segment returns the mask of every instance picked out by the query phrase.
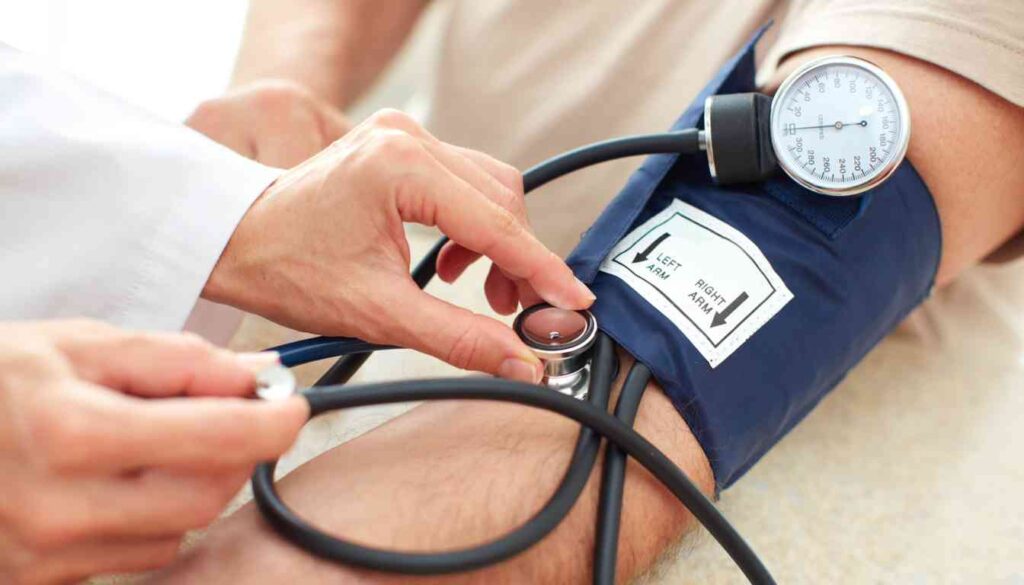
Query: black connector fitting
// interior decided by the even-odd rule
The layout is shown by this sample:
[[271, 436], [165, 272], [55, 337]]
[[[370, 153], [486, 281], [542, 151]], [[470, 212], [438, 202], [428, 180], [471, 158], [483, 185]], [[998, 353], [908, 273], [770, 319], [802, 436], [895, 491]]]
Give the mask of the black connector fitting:
[[735, 94], [710, 96], [705, 100], [703, 146], [707, 153], [711, 175], [720, 184], [760, 182], [770, 177], [776, 169], [776, 160], [771, 142], [770, 117], [772, 98], [760, 93]]

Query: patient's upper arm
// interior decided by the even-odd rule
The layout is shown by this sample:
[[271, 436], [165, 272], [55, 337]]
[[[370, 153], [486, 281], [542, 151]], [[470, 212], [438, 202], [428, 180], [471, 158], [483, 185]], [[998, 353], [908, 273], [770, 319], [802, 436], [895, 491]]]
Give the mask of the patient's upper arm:
[[942, 224], [943, 250], [937, 282], [941, 284], [948, 282], [960, 272], [988, 255], [1019, 233], [1024, 225], [1024, 120], [1024, 110], [965, 78], [929, 63], [890, 51], [857, 47], [816, 47], [793, 54], [783, 62], [772, 84], [773, 90], [787, 74], [806, 61], [826, 55], [849, 54], [875, 62], [894, 78], [906, 96], [911, 111], [911, 134], [908, 157], [929, 188], [938, 208]]

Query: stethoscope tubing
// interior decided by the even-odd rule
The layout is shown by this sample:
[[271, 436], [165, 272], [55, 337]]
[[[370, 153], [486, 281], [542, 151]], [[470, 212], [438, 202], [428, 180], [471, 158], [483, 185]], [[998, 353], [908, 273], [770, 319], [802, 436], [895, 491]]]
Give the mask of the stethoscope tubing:
[[[550, 533], [570, 511], [585, 487], [596, 462], [600, 447], [600, 436], [585, 426], [580, 430], [572, 456], [562, 479], [550, 498], [529, 520], [508, 534], [487, 543], [461, 550], [437, 553], [412, 553], [382, 550], [357, 544], [325, 534], [301, 520], [285, 506], [276, 493], [273, 483], [274, 463], [260, 465], [253, 477], [253, 488], [257, 505], [278, 532], [310, 552], [322, 558], [377, 570], [423, 575], [448, 573], [469, 570], [489, 565], [511, 557], [527, 549]], [[455, 384], [447, 384], [448, 380], [429, 380], [399, 383], [317, 388], [303, 393], [310, 405], [311, 416], [333, 410], [350, 407], [356, 403], [375, 404], [430, 399], [418, 397], [424, 388], [463, 387], [477, 388], [475, 383], [488, 378], [454, 378]], [[594, 408], [602, 411], [607, 408], [615, 368], [614, 351], [608, 339], [595, 348], [592, 384], [589, 399]], [[550, 393], [546, 388], [522, 384], [517, 389], [528, 388], [531, 392]]]
[[[344, 408], [400, 402], [451, 399], [478, 399], [515, 403], [544, 409], [575, 420], [583, 425], [576, 453], [582, 450], [580, 445], [590, 442], [590, 432], [602, 436], [639, 462], [672, 492], [738, 564], [752, 583], [773, 583], [769, 573], [742, 537], [706, 497], [668, 457], [629, 426], [611, 415], [601, 406], [557, 393], [543, 387], [498, 379], [472, 376], [463, 378], [420, 380], [318, 388], [303, 393], [310, 406], [311, 416]], [[410, 553], [379, 550], [344, 541], [320, 531], [297, 516], [280, 500], [273, 483], [274, 463], [260, 464], [253, 478], [253, 488], [259, 508], [282, 535], [317, 556], [372, 569], [421, 575], [470, 570], [497, 562], [524, 550], [552, 530], [565, 514], [549, 519], [539, 514], [532, 520], [542, 519], [535, 524], [526, 523], [532, 529], [512, 540], [513, 545], [501, 545], [508, 537], [472, 549], [437, 553]], [[601, 355], [595, 357], [594, 366], [605, 371], [615, 358], [610, 340], [602, 334]], [[590, 472], [597, 451], [591, 451], [587, 456], [586, 477]], [[565, 495], [570, 509], [581, 488]], [[601, 388], [609, 386], [610, 375], [599, 381]]]
[[[589, 401], [582, 401], [542, 387], [496, 379], [475, 377], [381, 383], [351, 386], [329, 385], [349, 380], [373, 351], [392, 348], [352, 338], [318, 337], [271, 348], [280, 353], [282, 364], [289, 367], [331, 357], [342, 356], [312, 388], [302, 393], [310, 405], [311, 417], [327, 411], [374, 404], [445, 399], [481, 399], [517, 403], [548, 410], [578, 421], [582, 426], [570, 463], [560, 484], [548, 502], [531, 519], [505, 536], [481, 545], [457, 551], [421, 553], [382, 550], [356, 544], [326, 534], [298, 517], [280, 498], [272, 481], [276, 462], [259, 464], [251, 480], [257, 506], [279, 534], [316, 556], [344, 563], [382, 571], [410, 574], [438, 574], [465, 571], [490, 565], [522, 552], [546, 536], [567, 515], [582, 492], [593, 469], [603, 436], [614, 446], [607, 453], [599, 506], [594, 579], [598, 584], [614, 583], [625, 457], [632, 456], [670, 490], [731, 556], [752, 584], [770, 584], [775, 582], [757, 555], [717, 509], [670, 459], [630, 427], [650, 373], [641, 364], [635, 364], [623, 392], [628, 402], [616, 406], [617, 419], [606, 412], [617, 361], [612, 341], [602, 333], [595, 348]], [[697, 129], [658, 134], [626, 137], [585, 146], [539, 164], [524, 173], [524, 192], [530, 191], [574, 170], [621, 157], [657, 153], [689, 153], [699, 151]], [[440, 238], [411, 272], [412, 278], [423, 289], [435, 275], [437, 257], [448, 239]]]
[[[577, 170], [600, 163], [625, 157], [661, 153], [679, 154], [699, 151], [698, 132], [695, 128], [679, 131], [622, 137], [587, 145], [546, 160], [523, 173], [524, 193], [528, 193], [558, 178]], [[289, 366], [310, 361], [354, 354], [365, 354], [390, 347], [378, 346], [353, 338], [329, 337], [313, 337], [270, 349], [282, 353], [282, 363]], [[411, 271], [412, 278], [420, 288], [426, 287], [436, 274], [436, 263], [441, 250], [448, 241], [448, 237], [440, 237]], [[334, 384], [350, 377], [366, 359], [343, 359], [348, 367], [340, 363], [317, 382], [317, 386]]]

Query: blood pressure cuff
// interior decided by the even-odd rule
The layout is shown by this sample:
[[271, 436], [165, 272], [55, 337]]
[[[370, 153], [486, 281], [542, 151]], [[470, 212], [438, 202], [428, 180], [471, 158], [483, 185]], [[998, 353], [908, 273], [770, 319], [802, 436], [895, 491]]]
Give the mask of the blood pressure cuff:
[[[817, 404], [874, 345], [930, 293], [940, 256], [940, 222], [929, 191], [908, 161], [886, 182], [860, 197], [828, 197], [808, 191], [781, 174], [762, 184], [720, 187], [711, 180], [704, 156], [657, 155], [649, 157], [593, 225], [568, 260], [575, 272], [598, 295], [593, 310], [602, 329], [650, 368], [702, 446], [712, 466], [718, 490], [729, 486], [741, 476]], [[707, 95], [754, 91], [753, 46], [761, 32], [716, 76], [676, 122], [674, 129], [700, 127], [703, 103]]]

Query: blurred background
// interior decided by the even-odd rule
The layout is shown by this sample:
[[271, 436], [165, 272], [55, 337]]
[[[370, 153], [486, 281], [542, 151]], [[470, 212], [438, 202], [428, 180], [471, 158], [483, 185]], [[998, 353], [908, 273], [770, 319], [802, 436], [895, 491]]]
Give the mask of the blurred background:
[[63, 67], [112, 92], [167, 117], [182, 120], [201, 99], [218, 94], [224, 88], [240, 38], [247, 2], [243, 0], [179, 0], [172, 2], [141, 2], [130, 0], [36, 0], [30, 1], [0, 0], [0, 40], [24, 50], [46, 56]]
[[[1019, 495], [1024, 492], [1024, 424], [1024, 312], [1024, 270], [1018, 267], [980, 267], [933, 297], [834, 392], [735, 487], [724, 494], [720, 505], [785, 583], [994, 583], [1024, 585], [1024, 516]], [[0, 0], [0, 41], [46, 57], [92, 83], [167, 118], [182, 121], [201, 100], [218, 95], [226, 85], [242, 29], [246, 0], [87, 0]], [[377, 87], [349, 114], [357, 120], [377, 107], [394, 106], [416, 113], [425, 111], [435, 50], [446, 2], [435, 1], [409, 44]], [[742, 583], [742, 578], [717, 546], [700, 536], [689, 540], [680, 555], [669, 554], [647, 583]], [[355, 410], [308, 425], [298, 449], [281, 465], [284, 470], [380, 423], [406, 406]], [[434, 361], [406, 352], [389, 352], [370, 361], [360, 379], [387, 379], [448, 373]], [[487, 266], [481, 262], [468, 276], [466, 285], [443, 290], [444, 297], [483, 310], [478, 285]], [[280, 340], [266, 322], [249, 318], [233, 346], [264, 347]], [[420, 250], [432, 237], [420, 234], [413, 243]]]
[[[96, 85], [167, 118], [183, 120], [199, 102], [222, 92], [227, 84], [242, 32], [248, 0], [177, 0], [170, 2], [127, 0], [0, 0], [0, 42], [43, 56]], [[415, 93], [417, 88], [427, 88], [430, 75], [444, 1], [434, 2], [412, 40], [375, 89], [350, 113], [355, 120], [380, 107], [393, 106], [422, 113], [426, 96]]]

